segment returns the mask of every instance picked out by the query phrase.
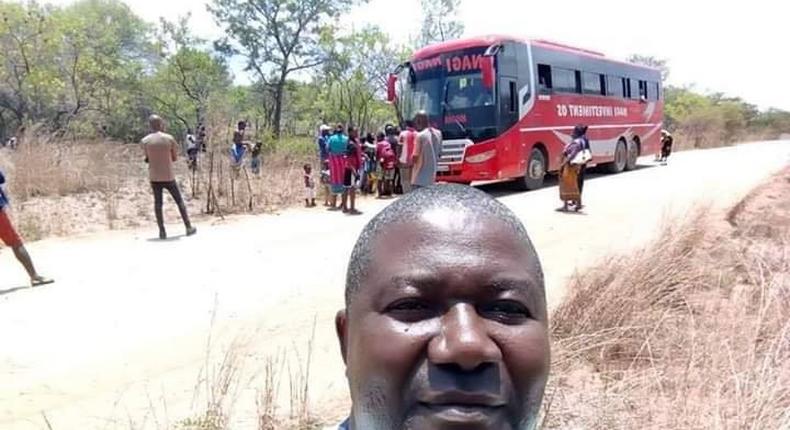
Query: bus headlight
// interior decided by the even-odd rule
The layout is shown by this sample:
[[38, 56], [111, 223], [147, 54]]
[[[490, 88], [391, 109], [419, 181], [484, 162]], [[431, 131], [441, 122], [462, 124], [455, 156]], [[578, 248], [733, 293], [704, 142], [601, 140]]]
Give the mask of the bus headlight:
[[483, 163], [490, 160], [496, 156], [496, 150], [491, 150], [478, 154], [466, 157], [465, 161], [472, 164], [476, 164]]

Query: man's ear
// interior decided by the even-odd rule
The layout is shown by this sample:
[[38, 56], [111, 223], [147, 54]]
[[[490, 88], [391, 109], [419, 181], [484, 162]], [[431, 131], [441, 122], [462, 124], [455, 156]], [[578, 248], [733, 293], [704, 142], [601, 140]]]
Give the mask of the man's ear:
[[348, 323], [347, 312], [344, 308], [343, 310], [338, 311], [335, 320], [336, 331], [338, 339], [340, 345], [341, 353], [344, 363], [347, 364], [347, 351], [348, 329]]

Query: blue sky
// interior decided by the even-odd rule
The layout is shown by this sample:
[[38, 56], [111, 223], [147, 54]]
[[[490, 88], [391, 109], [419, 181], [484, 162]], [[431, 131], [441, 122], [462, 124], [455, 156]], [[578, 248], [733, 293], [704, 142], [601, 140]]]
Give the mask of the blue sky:
[[[628, 0], [565, 1], [501, 0], [462, 0], [460, 16], [466, 27], [466, 37], [493, 33], [547, 39], [604, 52], [608, 56], [622, 59], [633, 53], [658, 56], [670, 60], [671, 73], [669, 83], [677, 85], [694, 85], [700, 90], [720, 91], [732, 96], [740, 96], [762, 108], [775, 107], [790, 111], [790, 50], [787, 45], [790, 41], [790, 31], [787, 24], [787, 10], [782, 1], [762, 0], [715, 2], [684, 0], [666, 0], [651, 2]], [[373, 0], [356, 8], [341, 21], [347, 29], [376, 23], [397, 43], [405, 43], [418, 31], [420, 19], [419, 0]], [[147, 20], [154, 21], [163, 15], [171, 19], [191, 11], [193, 31], [203, 38], [213, 39], [223, 35], [205, 8], [205, 1], [183, 0], [126, 0], [132, 9]], [[245, 81], [237, 60], [233, 65], [238, 81]], [[69, 3], [73, 0], [55, 0], [60, 4]]]

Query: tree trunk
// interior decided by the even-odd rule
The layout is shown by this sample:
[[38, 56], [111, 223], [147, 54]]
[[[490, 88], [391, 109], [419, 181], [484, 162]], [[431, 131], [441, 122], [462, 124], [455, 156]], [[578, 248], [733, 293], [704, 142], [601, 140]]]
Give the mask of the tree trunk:
[[284, 89], [285, 85], [286, 85], [287, 69], [283, 68], [280, 73], [280, 78], [276, 84], [275, 91], [274, 121], [273, 128], [274, 138], [278, 140], [281, 136], [281, 125]]

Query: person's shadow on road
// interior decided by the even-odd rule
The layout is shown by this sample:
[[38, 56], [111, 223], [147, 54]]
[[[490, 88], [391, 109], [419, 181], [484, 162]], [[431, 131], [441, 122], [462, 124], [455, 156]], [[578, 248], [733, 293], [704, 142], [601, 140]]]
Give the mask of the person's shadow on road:
[[181, 240], [186, 235], [179, 235], [177, 236], [169, 237], [166, 239], [161, 239], [157, 237], [146, 239], [147, 242], [156, 243], [161, 243], [176, 242]]
[[12, 287], [14, 288], [6, 289], [0, 289], [0, 297], [24, 290], [37, 290], [48, 286], [46, 285], [45, 285], [34, 287], [29, 286], [25, 285], [27, 286]]

